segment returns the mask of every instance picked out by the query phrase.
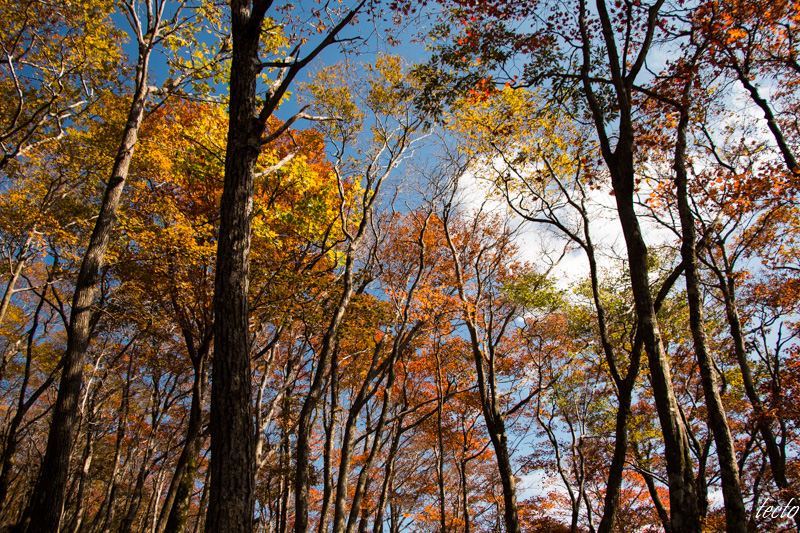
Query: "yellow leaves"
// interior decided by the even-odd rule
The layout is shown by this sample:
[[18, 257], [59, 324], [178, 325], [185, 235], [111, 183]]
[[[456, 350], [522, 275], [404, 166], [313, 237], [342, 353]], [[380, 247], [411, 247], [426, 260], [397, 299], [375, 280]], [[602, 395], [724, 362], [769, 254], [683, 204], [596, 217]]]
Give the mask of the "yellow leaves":
[[331, 119], [318, 124], [318, 128], [335, 141], [355, 141], [364, 128], [363, 124], [368, 116], [370, 120], [371, 144], [377, 148], [397, 142], [400, 130], [407, 133], [418, 130], [422, 121], [415, 120], [417, 114], [412, 111], [414, 98], [422, 90], [419, 77], [410, 72], [404, 60], [398, 56], [380, 54], [374, 62], [357, 65], [345, 62], [323, 69], [310, 84], [301, 84], [301, 91], [307, 95], [316, 114]]
[[[266, 172], [263, 168], [275, 167], [285, 156], [286, 148], [279, 145], [265, 151], [258, 165], [254, 206], [253, 233], [255, 238], [253, 245], [259, 256], [256, 261], [263, 262], [281, 261], [296, 254], [302, 254], [309, 244], [319, 242], [327, 232], [330, 239], [337, 238], [340, 233], [339, 209], [341, 200], [335, 178], [325, 160], [321, 142], [316, 131], [306, 131], [293, 134], [294, 143], [303, 151], [274, 172]], [[329, 249], [327, 255], [332, 264], [336, 262], [334, 249]], [[352, 187], [345, 191], [345, 201], [350, 202]]]
[[575, 175], [586, 149], [580, 128], [565, 117], [557, 115], [549, 110], [536, 92], [507, 87], [486, 98], [470, 98], [459, 101], [450, 113], [445, 115], [447, 128], [460, 138], [459, 150], [476, 160], [476, 172], [484, 175], [486, 170], [497, 176], [502, 176], [505, 182], [496, 184], [501, 188], [515, 189], [514, 176], [524, 178], [529, 185], [548, 182], [551, 172], [566, 180]]
[[0, 130], [3, 140], [0, 156], [15, 157], [24, 153], [39, 141], [53, 138], [71, 117], [90, 106], [92, 99], [119, 78], [121, 51], [118, 45], [122, 38], [109, 17], [114, 5], [108, 2], [16, 2], [1, 0], [0, 5], [0, 40], [3, 44], [3, 61], [0, 65]]
[[747, 36], [747, 32], [743, 29], [739, 28], [732, 28], [728, 30], [728, 44], [731, 44]]
[[369, 107], [379, 114], [391, 115], [401, 109], [403, 104], [409, 97], [408, 91], [403, 87], [407, 77], [407, 66], [400, 56], [380, 55], [373, 64], [364, 65], [367, 74], [368, 92], [366, 102]]
[[329, 123], [320, 124], [321, 129], [330, 133], [335, 139], [343, 140], [360, 131], [364, 114], [356, 105], [354, 96], [347, 82], [346, 75], [348, 69], [343, 64], [322, 69], [309, 84], [300, 84], [300, 90], [309, 93], [313, 100], [312, 107], [317, 114], [334, 119]]
[[170, 78], [165, 81], [164, 86], [172, 90], [172, 80], [181, 78], [189, 82], [189, 92], [206, 95], [215, 91], [215, 86], [220, 83], [227, 77], [230, 45], [228, 35], [227, 23], [220, 4], [216, 2], [202, 1], [186, 7], [186, 11], [194, 11], [193, 15], [186, 18], [162, 33], [164, 39]]

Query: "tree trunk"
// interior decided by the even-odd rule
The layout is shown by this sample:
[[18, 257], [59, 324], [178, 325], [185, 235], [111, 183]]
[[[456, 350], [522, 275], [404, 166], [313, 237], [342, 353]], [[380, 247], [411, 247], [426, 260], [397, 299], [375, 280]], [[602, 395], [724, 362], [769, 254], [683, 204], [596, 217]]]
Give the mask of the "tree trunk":
[[44, 458], [38, 480], [21, 525], [28, 533], [52, 533], [55, 524], [59, 524], [63, 510], [70, 465], [70, 457], [77, 427], [79, 401], [82, 383], [85, 354], [91, 339], [94, 312], [92, 306], [100, 279], [100, 271], [111, 236], [116, 224], [118, 211], [149, 92], [147, 82], [147, 77], [150, 49], [141, 47], [137, 64], [135, 89], [123, 134], [114, 162], [110, 179], [107, 184], [98, 216], [76, 282], [67, 334], [67, 348]]
[[[459, 298], [462, 306], [462, 313], [470, 338], [470, 346], [476, 371], [476, 382], [479, 393], [482, 412], [495, 454], [503, 491], [504, 521], [507, 533], [521, 533], [516, 494], [515, 477], [508, 450], [504, 416], [500, 409], [498, 389], [495, 372], [492, 339], [482, 342], [478, 332], [477, 320], [474, 315], [476, 305], [468, 301], [465, 290], [464, 275], [461, 262], [450, 232], [448, 215], [443, 216], [445, 236], [453, 262]], [[482, 346], [489, 350], [489, 361], [484, 363], [485, 357]]]
[[395, 470], [394, 468], [402, 434], [402, 423], [404, 419], [404, 415], [400, 415], [395, 422], [395, 426], [392, 433], [392, 439], [386, 462], [384, 469], [384, 477], [380, 495], [377, 506], [377, 510], [375, 520], [373, 526], [374, 533], [383, 533], [383, 526], [385, 509], [389, 496], [389, 492], [393, 482]]
[[[262, 147], [266, 122], [278, 106], [297, 73], [335, 40], [336, 35], [349, 24], [366, 0], [361, 2], [347, 14], [306, 57], [288, 60], [279, 77], [266, 93], [266, 101], [256, 113], [256, 96], [257, 78], [263, 68], [259, 54], [262, 25], [272, 1], [231, 0], [232, 56], [229, 89], [229, 120], [215, 280], [214, 302], [215, 324], [211, 403], [211, 490], [206, 527], [209, 532], [241, 533], [252, 531], [254, 506], [255, 436], [251, 390], [249, 311], [248, 301], [250, 238], [253, 211], [254, 169]], [[298, 533], [306, 533], [308, 528], [308, 482], [310, 423], [321, 389], [320, 383], [303, 406], [298, 427], [295, 528]], [[276, 138], [295, 120], [296, 116], [269, 137]], [[333, 338], [326, 337], [327, 349], [331, 348]], [[320, 364], [324, 373], [327, 353]]]
[[96, 395], [92, 395], [92, 401], [88, 412], [86, 428], [86, 442], [82, 458], [82, 463], [76, 498], [76, 509], [68, 531], [72, 533], [79, 533], [84, 519], [86, 507], [86, 492], [90, 479], [90, 469], [93, 457], [94, 445], [94, 431], [93, 426], [96, 413]]
[[440, 533], [447, 533], [446, 510], [446, 496], [444, 474], [444, 453], [445, 455], [443, 436], [443, 395], [441, 355], [437, 346], [434, 350], [437, 362], [435, 379], [437, 394], [437, 406], [436, 410], [437, 420], [437, 447], [435, 451], [436, 459], [436, 472], [438, 491], [438, 498], [440, 529]]
[[[350, 302], [353, 291], [354, 265], [354, 255], [361, 240], [367, 217], [365, 217], [358, 235], [348, 248], [342, 293], [323, 339], [322, 347], [312, 383], [300, 413], [297, 430], [297, 454], [295, 488], [295, 533], [307, 533], [309, 527], [308, 516], [308, 504], [310, 479], [311, 451], [310, 442], [312, 429], [312, 417], [322, 393], [324, 377], [328, 370], [328, 361], [334, 348], [335, 338]], [[343, 523], [337, 526], [337, 520], [343, 520], [339, 499], [339, 490], [337, 487], [337, 500], [334, 518], [334, 532], [338, 527], [343, 528]], [[343, 448], [342, 464], [344, 465], [346, 444]], [[346, 433], [349, 428], [349, 419]]]
[[145, 452], [142, 458], [142, 463], [137, 476], [135, 485], [130, 500], [127, 511], [121, 522], [119, 533], [132, 533], [135, 520], [141, 506], [145, 481], [150, 469], [150, 462], [153, 451], [153, 446], [152, 441], [147, 443]]
[[260, 151], [260, 140], [264, 124], [256, 119], [256, 80], [260, 70], [258, 52], [263, 12], [251, 13], [252, 6], [247, 2], [232, 0], [231, 5], [233, 47], [230, 74], [229, 120], [217, 255], [213, 304], [215, 317], [214, 334], [215, 349], [212, 376], [210, 434], [211, 438], [211, 490], [206, 527], [207, 531], [217, 533], [248, 533], [252, 531], [254, 503], [254, 435], [251, 379], [248, 288], [251, 224], [253, 209], [254, 170]]
[[207, 384], [207, 377], [208, 347], [201, 347], [201, 351], [193, 361], [194, 380], [193, 385], [189, 419], [186, 432], [186, 441], [177, 462], [174, 474], [158, 522], [157, 533], [182, 533], [185, 529], [191, 497], [194, 491], [194, 486], [198, 461], [204, 439], [202, 435], [203, 411], [203, 405]]
[[[365, 517], [369, 514], [366, 507], [362, 509], [364, 497], [367, 493], [370, 482], [369, 476], [378, 453], [382, 446], [383, 442], [382, 435], [391, 402], [391, 392], [393, 387], [394, 375], [393, 369], [394, 365], [392, 364], [386, 388], [384, 391], [384, 397], [378, 423], [375, 429], [372, 446], [367, 459], [360, 472], [354, 493], [353, 500], [347, 527], [347, 533], [354, 533], [356, 523], [360, 509], [362, 516], [361, 524], [365, 526], [366, 522]], [[365, 443], [365, 453], [367, 447]]]
[[734, 445], [723, 404], [719, 392], [714, 364], [711, 356], [705, 331], [701, 290], [697, 267], [695, 243], [695, 220], [689, 205], [685, 155], [686, 145], [686, 129], [689, 119], [687, 106], [683, 107], [679, 121], [674, 163], [675, 179], [682, 236], [681, 254], [684, 267], [690, 318], [690, 326], [701, 377], [710, 428], [714, 437], [720, 468], [726, 520], [726, 530], [730, 533], [747, 533], [747, 512], [745, 508], [741, 491], [739, 473]]
[[[789, 481], [786, 475], [786, 459], [779, 446], [774, 432], [771, 426], [772, 416], [764, 405], [756, 388], [747, 356], [746, 345], [741, 321], [738, 310], [736, 291], [736, 276], [727, 268], [728, 262], [724, 243], [719, 248], [726, 266], [724, 273], [717, 265], [711, 265], [718, 280], [726, 311], [726, 315], [734, 345], [734, 350], [743, 380], [743, 385], [748, 399], [753, 407], [757, 427], [764, 443], [769, 461], [771, 475], [776, 484], [781, 491], [781, 495], [786, 503], [791, 503], [791, 499], [796, 497], [796, 490]], [[800, 513], [794, 517], [795, 525], [800, 532]]]
[[650, 368], [652, 386], [665, 444], [665, 454], [670, 492], [671, 523], [673, 531], [698, 532], [700, 527], [691, 455], [688, 440], [672, 385], [671, 375], [651, 297], [647, 270], [648, 252], [642, 237], [632, 200], [633, 184], [632, 153], [630, 159], [626, 158], [630, 164], [622, 165], [625, 172], [618, 168], [613, 172], [618, 209], [628, 250], [628, 257], [635, 304]]
[[700, 527], [691, 456], [685, 427], [681, 418], [673, 388], [669, 366], [651, 296], [648, 277], [648, 253], [634, 207], [634, 152], [635, 136], [632, 118], [632, 87], [649, 49], [658, 19], [657, 15], [664, 1], [658, 0], [651, 6], [645, 34], [636, 61], [631, 66], [621, 64], [614, 34], [614, 29], [604, 0], [596, 0], [597, 10], [600, 19], [607, 63], [612, 79], [615, 101], [619, 112], [616, 145], [612, 150], [610, 138], [606, 130], [606, 111], [595, 94], [590, 76], [592, 47], [589, 33], [586, 2], [582, 0], [579, 7], [579, 25], [581, 34], [583, 59], [580, 74], [585, 94], [599, 138], [602, 156], [610, 172], [619, 216], [626, 244], [634, 302], [643, 342], [648, 359], [654, 396], [664, 439], [670, 496], [671, 522], [673, 530], [688, 533], [699, 533]]
[[[460, 487], [462, 508], [463, 532], [466, 533], [470, 533], [469, 493], [466, 472], [467, 464], [467, 460], [465, 458], [460, 460], [459, 465]], [[467, 451], [465, 448], [464, 452], [465, 456]]]
[[210, 490], [210, 468], [205, 475], [198, 513], [194, 526], [193, 533], [200, 533], [201, 531], [205, 531], [205, 518], [207, 514], [206, 511], [208, 503]]
[[0, 325], [2, 324], [10, 304], [13, 295], [17, 292], [15, 288], [25, 266], [28, 258], [26, 257], [31, 247], [36, 231], [36, 223], [29, 231], [25, 242], [17, 255], [16, 265], [11, 269], [11, 277], [8, 282], [1, 301], [0, 302]]
[[339, 389], [338, 384], [339, 377], [338, 360], [338, 354], [335, 349], [331, 357], [330, 383], [330, 404], [329, 419], [325, 429], [326, 433], [325, 448], [325, 455], [323, 459], [323, 493], [321, 509], [321, 514], [318, 526], [318, 533], [327, 533], [330, 516], [330, 505], [333, 489], [333, 468], [332, 464], [334, 451], [334, 433], [337, 426], [336, 421], [337, 417]]
[[496, 456], [503, 491], [504, 517], [505, 526], [508, 533], [521, 533], [521, 528], [519, 520], [516, 493], [516, 481], [514, 472], [511, 463], [507, 445], [507, 437], [504, 422], [501, 418], [495, 421], [487, 418], [487, 426]]
[[36, 389], [26, 402], [25, 397], [31, 375], [31, 367], [33, 360], [33, 348], [40, 315], [44, 303], [47, 286], [45, 288], [34, 313], [32, 324], [28, 332], [25, 368], [22, 382], [19, 388], [17, 405], [15, 413], [6, 431], [5, 440], [5, 445], [2, 456], [2, 466], [0, 470], [0, 509], [3, 509], [5, 505], [14, 464], [14, 459], [19, 441], [18, 431], [27, 412], [33, 404], [50, 385], [53, 380], [53, 374], [41, 385]]

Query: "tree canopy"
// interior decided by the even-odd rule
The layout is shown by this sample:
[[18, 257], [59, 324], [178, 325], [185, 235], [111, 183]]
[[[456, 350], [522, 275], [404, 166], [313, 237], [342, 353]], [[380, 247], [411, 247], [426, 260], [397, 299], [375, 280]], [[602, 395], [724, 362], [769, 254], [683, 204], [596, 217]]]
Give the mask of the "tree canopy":
[[628, 0], [319, 2], [123, 0], [114, 3], [26, 0], [4, 4], [0, 32], [0, 251], [4, 264], [0, 305], [0, 530], [23, 533], [178, 532], [293, 533], [728, 531], [786, 531], [800, 527], [800, 415], [793, 399], [800, 388], [800, 226], [797, 34], [800, 6], [790, 2]]

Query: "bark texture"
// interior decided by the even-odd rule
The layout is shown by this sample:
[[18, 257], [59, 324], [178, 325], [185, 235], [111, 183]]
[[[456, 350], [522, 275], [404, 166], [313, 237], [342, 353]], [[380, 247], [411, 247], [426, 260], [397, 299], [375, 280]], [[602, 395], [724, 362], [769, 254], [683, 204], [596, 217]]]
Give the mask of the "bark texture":
[[93, 303], [100, 280], [100, 272], [112, 233], [116, 225], [119, 207], [138, 136], [148, 95], [147, 77], [150, 49], [141, 47], [136, 70], [136, 85], [122, 139], [115, 158], [110, 179], [107, 183], [100, 210], [76, 281], [67, 333], [67, 347], [44, 458], [39, 477], [21, 527], [29, 520], [26, 530], [30, 533], [51, 533], [58, 528], [64, 504], [70, 464], [70, 457], [76, 434], [85, 355], [91, 339], [94, 320]]
[[635, 137], [632, 113], [632, 92], [634, 83], [645, 62], [659, 18], [663, 0], [658, 0], [649, 7], [646, 31], [636, 58], [630, 63], [621, 61], [617, 48], [613, 26], [605, 1], [597, 0], [596, 4], [606, 49], [604, 58], [611, 76], [614, 96], [619, 113], [616, 146], [612, 147], [606, 124], [606, 111], [595, 93], [590, 75], [592, 49], [587, 20], [587, 7], [585, 1], [581, 1], [579, 16], [583, 59], [580, 75], [599, 138], [602, 156], [610, 172], [619, 216], [626, 245], [632, 288], [640, 333], [648, 360], [653, 391], [665, 445], [665, 455], [670, 493], [671, 525], [674, 532], [699, 533], [701, 528], [689, 441], [674, 392], [669, 366], [656, 316], [648, 278], [648, 252], [634, 207], [634, 156]]
[[256, 118], [256, 78], [260, 70], [257, 60], [263, 14], [252, 13], [248, 2], [231, 1], [233, 45], [230, 82], [229, 129], [227, 139], [224, 186], [222, 195], [213, 305], [215, 316], [214, 343], [215, 349], [212, 376], [210, 432], [211, 438], [210, 484], [211, 488], [206, 526], [207, 531], [239, 533], [252, 531], [254, 479], [254, 435], [251, 378], [248, 298], [250, 239], [253, 203], [254, 170], [260, 151], [259, 140], [264, 127]]
[[[710, 428], [715, 441], [720, 468], [726, 520], [726, 530], [730, 533], [747, 533], [747, 515], [741, 490], [738, 465], [733, 441], [718, 386], [715, 367], [710, 352], [704, 324], [702, 295], [699, 277], [697, 270], [695, 219], [690, 209], [685, 156], [686, 144], [686, 129], [689, 120], [688, 111], [684, 105], [679, 121], [674, 163], [675, 179], [682, 236], [681, 254], [684, 267], [690, 318], [690, 326], [701, 377]], [[687, 92], [691, 88], [687, 84]]]

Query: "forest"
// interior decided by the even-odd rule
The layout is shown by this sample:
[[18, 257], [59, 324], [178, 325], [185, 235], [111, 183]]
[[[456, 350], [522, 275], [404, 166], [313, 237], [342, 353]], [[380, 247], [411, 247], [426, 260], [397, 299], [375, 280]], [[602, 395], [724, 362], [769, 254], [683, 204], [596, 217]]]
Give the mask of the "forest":
[[800, 528], [800, 290], [800, 71], [800, 3], [787, 0], [269, 0], [0, 0], [0, 533], [441, 533], [784, 532]]

